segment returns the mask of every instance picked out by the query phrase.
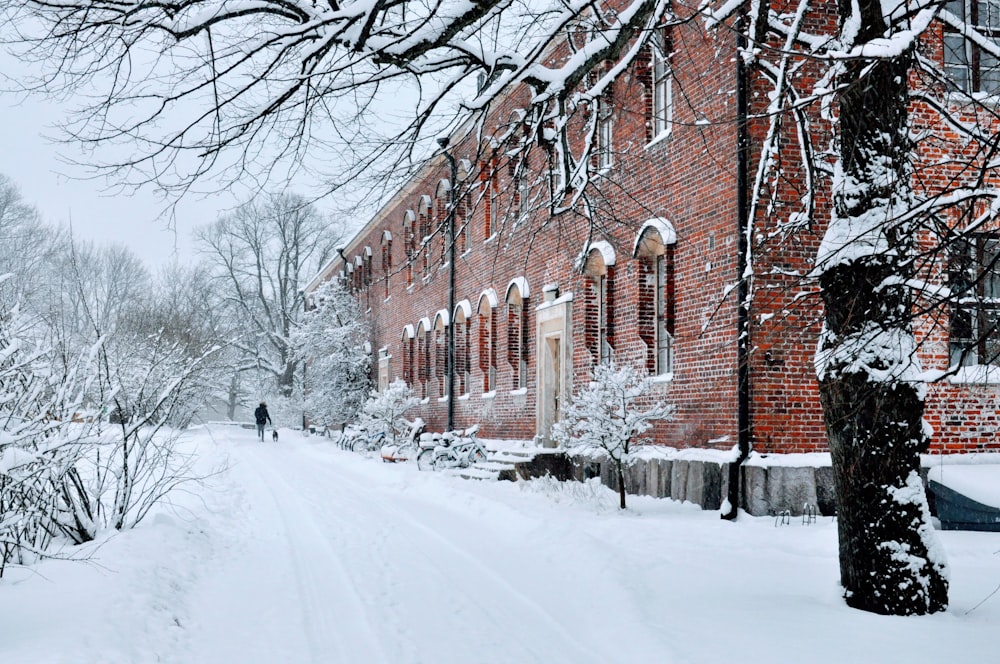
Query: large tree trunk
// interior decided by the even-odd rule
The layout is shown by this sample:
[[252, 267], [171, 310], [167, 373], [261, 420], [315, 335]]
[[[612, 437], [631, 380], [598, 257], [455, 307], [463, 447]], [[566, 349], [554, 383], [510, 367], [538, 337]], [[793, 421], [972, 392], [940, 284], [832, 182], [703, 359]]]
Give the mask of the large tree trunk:
[[[838, 507], [841, 579], [849, 606], [882, 614], [903, 615], [937, 612], [948, 606], [944, 558], [931, 527], [925, 492], [919, 474], [919, 453], [926, 450], [929, 439], [923, 427], [925, 385], [920, 382], [912, 320], [912, 289], [906, 281], [914, 277], [916, 224], [904, 216], [913, 205], [910, 184], [912, 147], [909, 137], [907, 79], [913, 53], [904, 53], [896, 57], [877, 61], [859, 59], [845, 64], [839, 83], [846, 86], [839, 95], [840, 163], [834, 187], [834, 213], [817, 261], [826, 318], [817, 359], [822, 407], [831, 450]], [[859, 44], [887, 33], [879, 2], [861, 0], [861, 28], [854, 43]], [[846, 25], [851, 3], [841, 2], [841, 20]]]

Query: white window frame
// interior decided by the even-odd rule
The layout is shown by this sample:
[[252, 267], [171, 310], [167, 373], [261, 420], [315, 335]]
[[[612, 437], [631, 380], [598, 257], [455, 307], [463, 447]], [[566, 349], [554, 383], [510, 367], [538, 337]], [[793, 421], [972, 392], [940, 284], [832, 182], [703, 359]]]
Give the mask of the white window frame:
[[652, 134], [654, 138], [666, 133], [670, 130], [673, 120], [673, 79], [667, 54], [665, 37], [660, 33], [653, 37], [651, 48], [652, 52], [651, 61], [652, 94], [651, 117]]

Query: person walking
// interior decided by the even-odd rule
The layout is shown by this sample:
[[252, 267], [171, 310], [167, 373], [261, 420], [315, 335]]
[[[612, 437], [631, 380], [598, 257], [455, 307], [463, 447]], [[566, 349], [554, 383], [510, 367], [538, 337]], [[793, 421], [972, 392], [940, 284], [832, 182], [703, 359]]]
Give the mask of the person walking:
[[254, 413], [258, 436], [262, 443], [264, 440], [264, 435], [265, 425], [269, 423], [273, 425], [273, 423], [268, 412], [266, 402], [261, 402], [259, 406], [255, 409]]

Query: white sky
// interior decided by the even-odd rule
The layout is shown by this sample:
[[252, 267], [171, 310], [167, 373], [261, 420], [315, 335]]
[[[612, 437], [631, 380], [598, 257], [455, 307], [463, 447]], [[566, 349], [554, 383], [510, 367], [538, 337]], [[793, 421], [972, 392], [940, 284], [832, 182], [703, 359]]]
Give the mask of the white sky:
[[24, 198], [39, 210], [45, 222], [51, 225], [72, 225], [75, 237], [100, 242], [119, 242], [128, 246], [149, 267], [154, 268], [171, 260], [176, 255], [183, 263], [191, 260], [191, 229], [210, 222], [232, 205], [232, 199], [224, 193], [212, 200], [186, 200], [179, 206], [176, 233], [168, 229], [166, 216], [160, 216], [165, 206], [150, 189], [133, 195], [109, 195], [106, 182], [99, 180], [86, 180], [88, 173], [81, 167], [66, 163], [64, 159], [80, 159], [79, 147], [71, 144], [58, 143], [46, 137], [57, 135], [54, 123], [61, 118], [61, 108], [38, 97], [23, 102], [12, 94], [0, 94], [0, 172], [12, 179], [19, 187]]

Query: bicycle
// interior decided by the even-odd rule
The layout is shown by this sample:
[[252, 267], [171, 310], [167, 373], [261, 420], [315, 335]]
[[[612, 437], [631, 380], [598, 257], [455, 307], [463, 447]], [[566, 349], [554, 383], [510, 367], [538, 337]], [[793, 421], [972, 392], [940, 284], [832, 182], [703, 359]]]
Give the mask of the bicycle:
[[412, 422], [407, 422], [407, 431], [402, 443], [396, 444], [388, 444], [382, 445], [380, 452], [383, 461], [387, 463], [403, 461], [407, 461], [416, 457], [420, 449], [419, 443], [420, 437], [423, 433], [425, 426], [424, 421], [418, 417]]
[[364, 452], [373, 451], [379, 449], [384, 441], [385, 437], [384, 432], [370, 432], [356, 425], [350, 425], [343, 431], [337, 445], [342, 449], [358, 452]]
[[445, 432], [440, 434], [425, 434], [421, 441], [422, 449], [417, 457], [418, 470], [438, 470], [452, 468], [466, 468], [476, 463], [486, 461], [487, 457], [486, 451], [475, 435], [478, 430], [478, 424], [465, 430]]

